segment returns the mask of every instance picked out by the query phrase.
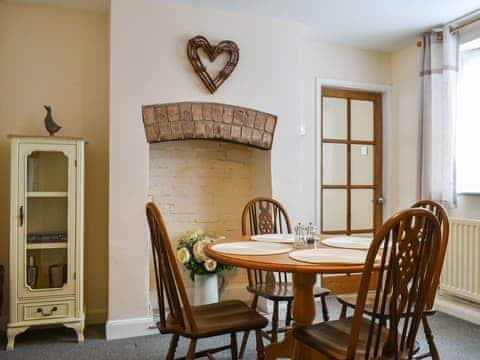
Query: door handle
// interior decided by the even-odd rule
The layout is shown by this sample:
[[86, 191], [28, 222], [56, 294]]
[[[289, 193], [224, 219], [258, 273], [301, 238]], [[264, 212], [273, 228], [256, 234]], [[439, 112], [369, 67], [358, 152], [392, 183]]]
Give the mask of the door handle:
[[383, 205], [385, 201], [384, 197], [382, 196], [381, 196], [377, 198], [376, 203], [379, 205]]
[[53, 306], [55, 307], [52, 307], [49, 313], [44, 312], [43, 308], [39, 308], [37, 309], [37, 313], [39, 313], [43, 316], [52, 316], [54, 312], [56, 312], [58, 310], [57, 306]]
[[23, 226], [24, 220], [24, 207], [22, 206], [20, 206], [19, 211], [19, 216], [20, 226]]

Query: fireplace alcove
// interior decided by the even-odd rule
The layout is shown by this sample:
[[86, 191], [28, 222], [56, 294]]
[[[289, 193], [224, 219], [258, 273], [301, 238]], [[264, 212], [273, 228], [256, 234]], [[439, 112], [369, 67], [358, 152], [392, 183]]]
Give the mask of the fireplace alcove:
[[[228, 105], [207, 103], [177, 103], [175, 104], [151, 105], [143, 107], [143, 116], [147, 140], [150, 144], [149, 155], [149, 196], [159, 207], [165, 219], [172, 241], [176, 242], [184, 231], [200, 229], [217, 236], [235, 236], [241, 234], [241, 213], [246, 202], [256, 196], [272, 196], [270, 151], [276, 123], [276, 116], [252, 110]], [[226, 275], [229, 283], [222, 298], [249, 298], [245, 289], [246, 277], [245, 271], [240, 270]], [[150, 266], [150, 288], [152, 294], [155, 290], [153, 266]], [[189, 276], [184, 276], [188, 288], [192, 286]]]

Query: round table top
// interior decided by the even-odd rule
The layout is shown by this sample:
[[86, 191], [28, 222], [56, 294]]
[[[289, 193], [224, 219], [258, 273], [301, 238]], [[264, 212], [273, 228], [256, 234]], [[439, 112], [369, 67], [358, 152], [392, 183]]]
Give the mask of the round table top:
[[[326, 274], [351, 273], [358, 273], [363, 271], [364, 264], [346, 264], [324, 263], [316, 263], [316, 264], [297, 261], [289, 257], [289, 252], [285, 253], [272, 255], [238, 255], [228, 254], [216, 251], [211, 248], [214, 244], [210, 244], [206, 249], [206, 255], [212, 259], [224, 264], [251, 269], [294, 273], [322, 273]], [[234, 238], [234, 237], [219, 242], [253, 241], [248, 237], [240, 237]], [[328, 247], [317, 241], [317, 247]], [[292, 246], [292, 251], [296, 250]]]

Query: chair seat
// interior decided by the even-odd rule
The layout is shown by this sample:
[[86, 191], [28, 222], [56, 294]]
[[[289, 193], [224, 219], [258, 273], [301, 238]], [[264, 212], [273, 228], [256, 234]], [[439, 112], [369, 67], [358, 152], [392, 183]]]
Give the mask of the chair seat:
[[[231, 333], [241, 331], [261, 329], [268, 325], [268, 320], [243, 302], [238, 300], [233, 300], [197, 306], [192, 306], [192, 312], [198, 327], [197, 331], [193, 334], [188, 331], [183, 332], [182, 335], [188, 337], [193, 335], [196, 337], [207, 337]], [[168, 323], [171, 318], [166, 321]]]
[[[297, 340], [321, 353], [330, 359], [346, 359], [349, 341], [352, 318], [325, 322], [301, 328], [294, 329], [294, 336]], [[370, 321], [364, 319], [361, 324], [357, 347], [354, 359], [365, 359], [366, 344], [370, 325]], [[381, 336], [381, 344], [386, 341], [388, 334], [388, 330], [383, 328]]]
[[[355, 307], [357, 300], [357, 296], [356, 292], [351, 294], [343, 294], [337, 296], [337, 300], [343, 305], [353, 308]], [[372, 314], [375, 300], [375, 291], [368, 291], [366, 300], [364, 312], [367, 314]], [[435, 314], [435, 309], [426, 309], [423, 313], [428, 316]], [[388, 307], [385, 311], [385, 315], [389, 317], [389, 310]]]
[[[352, 293], [350, 294], [346, 294], [338, 295], [336, 298], [341, 304], [349, 307], [354, 308], [356, 305], [357, 299], [357, 295], [356, 293]], [[375, 291], [368, 291], [367, 296], [365, 304], [365, 312], [370, 312], [372, 311], [375, 299]]]
[[[293, 287], [291, 283], [274, 283], [272, 284], [259, 284], [252, 286], [247, 286], [247, 290], [252, 293], [270, 300], [285, 301], [292, 300], [294, 296], [294, 292]], [[326, 296], [330, 294], [330, 290], [322, 288], [318, 286], [314, 286], [314, 297]]]

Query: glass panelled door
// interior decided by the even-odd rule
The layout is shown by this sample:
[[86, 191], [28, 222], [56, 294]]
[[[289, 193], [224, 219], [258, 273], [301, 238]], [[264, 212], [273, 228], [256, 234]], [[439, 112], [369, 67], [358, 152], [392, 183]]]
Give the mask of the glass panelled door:
[[381, 94], [326, 88], [322, 88], [322, 134], [321, 203], [322, 233], [329, 234], [350, 234], [373, 233], [382, 222], [382, 133]]
[[74, 292], [74, 272], [75, 208], [75, 159], [76, 149], [74, 145], [68, 146], [62, 145], [61, 149], [52, 144], [38, 145], [22, 144], [20, 148], [20, 163], [19, 192], [20, 196], [19, 219], [19, 267], [19, 290], [24, 297], [39, 295], [46, 291], [53, 291], [63, 294]]

